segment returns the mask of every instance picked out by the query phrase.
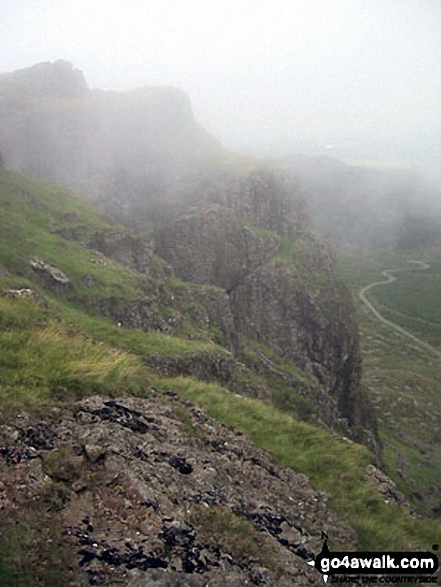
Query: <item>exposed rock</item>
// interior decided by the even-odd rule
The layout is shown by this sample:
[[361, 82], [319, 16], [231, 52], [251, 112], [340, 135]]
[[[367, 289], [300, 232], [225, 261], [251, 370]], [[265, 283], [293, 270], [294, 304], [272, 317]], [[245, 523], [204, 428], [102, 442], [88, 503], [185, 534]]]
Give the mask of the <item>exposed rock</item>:
[[90, 245], [97, 249], [106, 256], [115, 260], [142, 273], [150, 274], [154, 268], [153, 257], [153, 245], [150, 239], [145, 239], [134, 237], [130, 232], [119, 232], [115, 231], [111, 232], [101, 231], [94, 236]]
[[[358, 345], [358, 330], [349, 294], [334, 276], [334, 256], [322, 237], [306, 232], [307, 221], [302, 202], [289, 182], [276, 170], [263, 169], [251, 173], [246, 177], [213, 184], [202, 199], [202, 208], [192, 210], [181, 218], [157, 230], [155, 238], [155, 251], [167, 259], [181, 278], [202, 284], [215, 285], [223, 289], [229, 300], [223, 310], [234, 317], [235, 338], [231, 350], [239, 351], [241, 337], [264, 344], [314, 379], [318, 385], [314, 387], [301, 386], [303, 392], [312, 392], [307, 398], [318, 419], [366, 443], [378, 453], [379, 448], [374, 412], [360, 388], [361, 362]], [[276, 256], [281, 246], [289, 249]]]
[[113, 319], [117, 323], [122, 326], [129, 328], [138, 328], [148, 332], [152, 331], [171, 332], [171, 326], [152, 309], [154, 302], [152, 298], [147, 296], [133, 301], [122, 300], [115, 296], [97, 301], [94, 305], [103, 315]]
[[251, 271], [259, 266], [277, 250], [280, 238], [275, 234], [258, 230], [254, 227], [240, 224], [234, 210], [217, 206], [195, 214], [189, 214], [158, 232], [155, 239], [155, 252], [170, 263], [179, 277], [187, 281], [220, 286], [228, 291], [234, 287]]
[[221, 383], [228, 383], [232, 377], [234, 366], [234, 359], [229, 353], [212, 350], [208, 350], [204, 352], [193, 353], [189, 352], [180, 355], [166, 356], [155, 354], [150, 354], [144, 358], [146, 363], [164, 376], [168, 377], [181, 376], [192, 376], [200, 380], [211, 381], [217, 381]]
[[30, 265], [44, 285], [60, 293], [67, 291], [71, 284], [70, 280], [60, 269], [49, 264], [39, 259], [35, 258], [30, 261]]
[[293, 235], [308, 229], [309, 223], [304, 200], [299, 195], [299, 191], [296, 182], [289, 178], [283, 170], [272, 167], [260, 167], [247, 174], [237, 174], [233, 176], [225, 174], [211, 180], [209, 185], [203, 193], [202, 200], [216, 204], [231, 211], [236, 221], [251, 225], [284, 236]]
[[83, 284], [88, 288], [94, 288], [96, 285], [96, 281], [93, 275], [89, 273], [83, 276], [82, 279]]
[[198, 327], [216, 331], [216, 342], [231, 350], [237, 350], [240, 344], [239, 335], [236, 328], [233, 314], [231, 310], [229, 297], [225, 291], [218, 287], [205, 285], [201, 287], [193, 285], [190, 287], [174, 287], [172, 297], [170, 304], [175, 307]]
[[62, 60], [58, 60], [52, 64], [48, 62], [38, 64], [32, 67], [16, 71], [12, 73], [0, 75], [0, 92], [8, 96], [18, 99], [22, 99], [29, 96], [66, 98], [85, 95], [88, 91], [87, 84], [81, 71], [73, 68], [70, 62]]
[[[195, 338], [212, 338], [237, 355], [245, 337], [263, 343], [315, 379], [324, 391], [310, 398], [317, 406], [320, 419], [335, 426], [342, 418], [348, 423], [351, 438], [363, 439], [370, 433], [371, 447], [376, 443], [375, 417], [360, 389], [360, 360], [352, 304], [333, 275], [333, 257], [324, 240], [309, 233], [305, 204], [298, 189], [283, 169], [268, 166], [246, 172], [235, 171], [218, 144], [195, 123], [188, 98], [176, 89], [146, 88], [131, 92], [91, 92], [79, 82], [70, 64], [55, 63], [0, 77], [0, 143], [6, 145], [8, 166], [35, 175], [56, 178], [96, 200], [104, 198], [109, 209], [118, 210], [118, 219], [156, 228], [153, 238], [135, 237], [121, 228], [104, 228], [91, 237], [88, 226], [75, 225], [76, 217], [59, 215], [52, 228], [56, 232], [61, 221], [61, 236], [72, 238], [148, 276], [140, 279], [142, 294], [118, 296], [118, 288], [111, 297], [87, 295], [83, 301], [122, 326]], [[72, 287], [69, 280], [60, 270], [37, 258], [30, 263], [44, 285], [63, 292]], [[194, 358], [185, 366], [186, 358], [161, 364], [165, 373], [194, 372]], [[28, 95], [41, 98], [45, 106], [36, 112], [33, 100], [10, 99], [14, 88], [24, 82]], [[90, 262], [105, 266], [106, 258], [95, 253]], [[86, 274], [82, 283], [92, 290], [95, 286], [94, 279]], [[196, 282], [200, 287], [179, 283], [172, 271], [182, 279]], [[215, 372], [218, 367], [202, 365], [200, 371]], [[65, 78], [71, 81], [63, 92], [60, 85]], [[48, 101], [41, 97], [46, 83], [48, 87]], [[259, 396], [267, 394], [263, 386], [256, 391]], [[171, 264], [157, 258], [154, 251]], [[283, 263], [283, 255], [293, 258]]]
[[43, 306], [48, 307], [49, 305], [47, 299], [43, 295], [31, 288], [25, 287], [18, 288], [11, 288], [6, 290], [1, 293], [6, 297], [19, 298], [32, 299], [36, 301]]
[[[25, 431], [12, 426], [0, 428], [0, 524], [6, 533], [11, 525], [26, 523], [33, 512], [48, 525], [57, 520], [58, 535], [52, 539], [53, 558], [61, 549], [70, 560], [65, 583], [112, 585], [122, 583], [133, 587], [148, 585], [238, 585], [321, 585], [322, 577], [305, 563], [322, 548], [321, 533], [325, 530], [334, 542], [357, 548], [354, 532], [328, 508], [329, 495], [312, 489], [306, 477], [284, 468], [248, 442], [244, 436], [219, 424], [200, 410], [171, 393], [164, 395], [151, 391], [151, 399], [106, 400], [97, 397], [84, 400], [71, 408], [56, 412], [39, 422], [27, 417]], [[33, 535], [38, 529], [27, 526], [27, 539], [33, 542], [27, 556], [33, 565], [38, 565], [40, 549], [48, 547]], [[188, 411], [193, 427], [184, 426], [177, 416], [179, 409]], [[94, 449], [102, 440], [105, 447], [100, 453]]]
[[383, 472], [373, 465], [371, 464], [366, 467], [366, 472], [365, 479], [384, 499], [386, 503], [407, 509], [409, 512], [414, 513], [413, 507], [411, 505], [402, 493], [398, 489], [394, 481]]
[[231, 307], [236, 319], [237, 328], [248, 338], [263, 343], [316, 379], [320, 386], [314, 387], [297, 384], [298, 388], [314, 407], [315, 414], [326, 423], [337, 428], [348, 425], [347, 433], [359, 441], [364, 442], [378, 454], [380, 444], [378, 439], [374, 410], [360, 388], [361, 360], [359, 351], [358, 328], [352, 313], [352, 308], [346, 291], [329, 274], [326, 284], [314, 292], [301, 273], [289, 264], [270, 262], [246, 278], [241, 285], [231, 293]]
[[136, 224], [173, 217], [177, 209], [182, 210], [183, 206], [176, 194], [183, 185], [194, 184], [195, 178], [208, 173], [222, 154], [220, 144], [194, 121], [188, 96], [179, 89], [146, 87], [127, 92], [90, 91], [80, 71], [73, 69], [71, 63], [59, 61], [54, 63], [42, 63], [30, 68], [0, 76], [0, 142], [7, 167], [33, 176], [49, 178], [64, 183], [76, 191], [102, 204], [119, 222], [129, 220]]

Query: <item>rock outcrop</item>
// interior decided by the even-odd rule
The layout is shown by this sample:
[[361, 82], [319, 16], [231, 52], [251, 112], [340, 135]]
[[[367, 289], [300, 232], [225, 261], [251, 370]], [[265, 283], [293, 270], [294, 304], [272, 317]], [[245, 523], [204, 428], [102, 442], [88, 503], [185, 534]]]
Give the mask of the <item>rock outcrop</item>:
[[90, 92], [83, 74], [80, 70], [74, 68], [69, 61], [59, 60], [53, 63], [46, 62], [37, 64], [32, 67], [5, 74], [0, 74], [0, 94], [18, 100], [28, 97], [48, 98], [52, 97], [59, 98], [71, 98], [85, 95]]
[[358, 345], [358, 330], [349, 294], [335, 277], [333, 255], [325, 241], [308, 231], [308, 222], [303, 202], [281, 171], [261, 168], [245, 176], [213, 184], [201, 197], [200, 205], [175, 221], [157, 230], [155, 236], [155, 252], [167, 260], [182, 279], [202, 284], [210, 284], [222, 288], [228, 297], [229, 312], [233, 317], [238, 338], [233, 350], [240, 349], [240, 338], [264, 344], [316, 380], [324, 393], [312, 393], [309, 399], [319, 419], [334, 427], [344, 426], [346, 433], [375, 447], [376, 426], [373, 411], [360, 389], [361, 363]]
[[47, 263], [40, 259], [35, 258], [30, 260], [30, 265], [37, 277], [37, 280], [56, 292], [61, 293], [66, 292], [71, 285], [70, 278], [58, 268]]
[[[24, 415], [0, 429], [0, 458], [2, 474], [0, 489], [0, 515], [2, 527], [20, 532], [22, 543], [30, 545], [24, 560], [42, 577], [55, 576], [60, 584], [76, 586], [125, 584], [133, 587], [151, 585], [176, 587], [180, 585], [231, 587], [235, 585], [284, 586], [321, 585], [323, 581], [319, 573], [306, 564], [322, 548], [322, 531], [326, 532], [334, 543], [357, 548], [354, 531], [329, 508], [329, 495], [312, 489], [306, 477], [284, 468], [246, 440], [244, 436], [219, 424], [193, 405], [170, 392], [163, 394], [151, 390], [149, 399], [107, 400], [97, 397], [84, 400], [69, 408], [55, 409], [40, 419]], [[28, 524], [35, 517], [44, 522], [41, 534], [38, 524]]]
[[175, 269], [178, 275], [184, 280], [203, 284], [217, 285], [228, 291], [235, 287], [249, 272], [258, 267], [278, 249], [279, 239], [276, 234], [259, 230], [255, 227], [243, 225], [237, 222], [237, 216], [233, 210], [219, 206], [207, 210], [187, 215], [161, 230], [156, 239], [156, 253], [167, 260]]
[[155, 275], [155, 264], [153, 258], [153, 246], [151, 239], [136, 237], [131, 232], [101, 231], [95, 234], [91, 242], [88, 242], [88, 247], [95, 248], [106, 256], [115, 260], [141, 273]]

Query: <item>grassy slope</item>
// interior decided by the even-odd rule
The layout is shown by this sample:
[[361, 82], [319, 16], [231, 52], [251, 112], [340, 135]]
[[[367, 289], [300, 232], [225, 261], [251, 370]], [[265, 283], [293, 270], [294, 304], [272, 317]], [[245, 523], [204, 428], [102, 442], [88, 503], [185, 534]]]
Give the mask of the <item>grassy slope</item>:
[[[376, 405], [381, 435], [385, 444], [385, 458], [391, 475], [405, 493], [411, 497], [416, 505], [426, 512], [440, 506], [441, 468], [441, 361], [377, 320], [367, 308], [355, 296], [362, 333], [362, 349], [364, 364], [363, 381]], [[441, 341], [441, 321], [439, 315], [439, 301], [441, 293], [441, 276], [438, 264], [434, 264], [433, 270], [397, 273], [397, 281], [374, 289], [369, 292], [369, 298], [384, 316], [400, 325], [424, 340], [434, 345]], [[392, 252], [367, 253], [340, 251], [340, 274], [352, 287], [354, 293], [368, 283], [382, 280], [381, 271], [385, 269], [412, 267], [407, 259]], [[433, 250], [411, 258], [437, 261], [438, 253]]]
[[435, 346], [441, 347], [441, 261], [437, 260], [424, 272], [416, 271], [397, 274], [398, 279], [387, 287], [381, 287], [374, 291], [373, 295], [381, 310], [390, 320], [411, 331], [425, 341]]
[[[154, 332], [146, 334], [135, 330], [119, 329], [108, 320], [103, 320], [93, 309], [97, 302], [109, 298], [116, 299], [122, 306], [142, 297], [156, 288], [153, 280], [130, 269], [96, 251], [91, 251], [83, 243], [98, 231], [117, 232], [126, 230], [120, 227], [106, 223], [90, 205], [73, 195], [71, 191], [51, 182], [26, 178], [11, 172], [0, 172], [0, 265], [11, 272], [13, 277], [5, 281], [4, 286], [22, 286], [33, 282], [36, 278], [29, 264], [30, 259], [37, 257], [56, 266], [69, 276], [75, 292], [64, 298], [57, 298], [49, 291], [45, 292], [59, 313], [79, 323], [84, 331], [91, 333], [99, 340], [112, 343], [117, 339], [119, 345], [142, 354], [153, 352], [168, 354], [203, 351], [215, 347], [206, 335], [206, 342], [191, 341]], [[59, 231], [67, 231], [78, 235], [76, 240], [69, 240], [59, 235]], [[93, 288], [86, 286], [83, 277], [92, 275], [94, 282]]]
[[54, 318], [50, 311], [34, 300], [4, 297], [0, 297], [0, 406], [3, 420], [6, 420], [11, 411], [22, 407], [33, 410], [62, 401], [68, 401], [90, 393], [121, 394], [121, 389], [128, 393], [139, 393], [148, 386], [148, 373], [139, 356], [103, 344], [99, 344], [87, 337], [70, 323]]
[[[6, 418], [10, 411], [24, 406], [28, 409], [41, 409], [55, 402], [69, 401], [85, 393], [115, 394], [124, 388], [128, 393], [143, 394], [153, 380], [161, 387], [172, 388], [198, 403], [226, 424], [237, 426], [257, 444], [271, 453], [282, 463], [310, 476], [314, 485], [334, 493], [334, 506], [351, 520], [363, 546], [388, 549], [415, 546], [428, 548], [440, 527], [433, 522], [412, 520], [400, 511], [386, 504], [363, 482], [364, 466], [373, 459], [366, 449], [355, 444], [348, 444], [332, 434], [280, 411], [264, 402], [237, 396], [218, 386], [188, 379], [159, 380], [157, 374], [147, 371], [139, 357], [153, 351], [174, 354], [205, 346], [174, 337], [119, 328], [103, 318], [91, 314], [79, 304], [49, 295], [49, 311], [31, 300], [0, 298], [1, 361], [0, 404]], [[76, 280], [86, 271], [102, 277], [104, 293], [118, 282], [121, 275], [129, 296], [137, 290], [141, 277], [115, 263], [106, 261], [106, 266], [89, 264], [90, 252], [74, 242], [70, 243], [48, 231], [54, 216], [58, 218], [74, 208], [88, 230], [93, 230], [95, 221], [102, 227], [102, 221], [92, 213], [86, 204], [71, 201], [70, 193], [48, 183], [22, 179], [12, 173], [0, 174], [0, 200], [3, 204], [0, 220], [6, 230], [1, 232], [1, 264], [12, 272], [13, 276], [0, 282], [0, 290], [14, 283], [29, 283], [28, 255], [38, 255], [57, 265]], [[34, 217], [32, 208], [39, 212]]]
[[388, 505], [364, 482], [364, 467], [374, 459], [364, 447], [344, 440], [324, 430], [284, 413], [265, 402], [236, 395], [217, 385], [186, 378], [162, 379], [147, 370], [136, 355], [112, 348], [106, 344], [96, 344], [62, 319], [55, 320], [49, 311], [31, 300], [0, 298], [0, 347], [1, 351], [0, 406], [5, 420], [12, 410], [22, 407], [31, 410], [38, 410], [91, 393], [120, 394], [122, 389], [126, 393], [140, 395], [147, 393], [150, 383], [161, 389], [171, 389], [194, 401], [222, 422], [240, 429], [256, 444], [271, 454], [284, 465], [309, 476], [314, 486], [333, 493], [333, 506], [346, 516], [357, 532], [360, 541], [364, 549], [403, 549], [412, 547], [429, 548], [434, 536], [441, 531], [441, 526], [435, 522], [416, 520], [396, 508]]
[[114, 295], [123, 295], [130, 300], [140, 293], [144, 280], [116, 262], [111, 261], [98, 252], [91, 251], [78, 243], [64, 239], [57, 232], [75, 227], [84, 239], [101, 229], [110, 228], [90, 206], [78, 199], [73, 199], [70, 190], [49, 182], [25, 178], [11, 172], [1, 172], [0, 178], [0, 263], [16, 275], [30, 276], [29, 261], [34, 256], [43, 258], [47, 262], [55, 265], [67, 273], [74, 284], [78, 295], [91, 296], [90, 290], [83, 284], [82, 278], [89, 273], [95, 277], [97, 286], [94, 290], [94, 296], [103, 297]]

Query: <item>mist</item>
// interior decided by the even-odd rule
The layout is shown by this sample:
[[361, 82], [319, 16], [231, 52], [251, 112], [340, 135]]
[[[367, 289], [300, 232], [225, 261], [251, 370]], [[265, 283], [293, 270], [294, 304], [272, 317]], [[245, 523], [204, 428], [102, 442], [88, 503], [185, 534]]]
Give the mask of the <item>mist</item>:
[[121, 90], [148, 85], [176, 86], [190, 95], [195, 118], [227, 147], [246, 152], [282, 156], [298, 152], [309, 154], [328, 154], [349, 163], [414, 168], [437, 182], [440, 177], [441, 145], [440, 105], [441, 101], [441, 4], [436, 0], [278, 0], [271, 4], [261, 0], [211, 3], [200, 0], [102, 1], [1, 0], [3, 52], [0, 57], [0, 71], [5, 72], [27, 67], [37, 62], [67, 59], [83, 71], [90, 87]]

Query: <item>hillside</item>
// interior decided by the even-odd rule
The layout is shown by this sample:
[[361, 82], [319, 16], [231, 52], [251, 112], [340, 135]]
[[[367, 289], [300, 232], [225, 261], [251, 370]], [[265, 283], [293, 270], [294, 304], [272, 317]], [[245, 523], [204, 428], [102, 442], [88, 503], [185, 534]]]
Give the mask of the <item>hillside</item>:
[[124, 220], [140, 225], [167, 218], [182, 206], [180, 200], [184, 192], [190, 193], [206, 176], [210, 176], [226, 156], [219, 143], [197, 124], [193, 117], [189, 98], [179, 89], [163, 87], [146, 87], [127, 92], [114, 92], [89, 89], [82, 73], [65, 60], [52, 63], [42, 63], [26, 69], [0, 76], [0, 148], [7, 167], [28, 175], [59, 181], [98, 203], [111, 213], [116, 213], [119, 221]]
[[[325, 530], [336, 547], [381, 549], [430, 548], [440, 526], [412, 516], [403, 497], [375, 466], [376, 456], [347, 437], [360, 438], [378, 451], [374, 419], [358, 385], [359, 363], [355, 330], [338, 324], [350, 324], [350, 302], [333, 275], [333, 260], [324, 243], [307, 232], [301, 209], [284, 197], [286, 187], [276, 173], [261, 170], [234, 181], [226, 191], [215, 190], [203, 206], [149, 235], [137, 236], [121, 226], [108, 224], [86, 203], [61, 186], [5, 172], [0, 173], [1, 356], [0, 397], [2, 420], [0, 439], [2, 510], [0, 522], [5, 540], [0, 541], [0, 574], [4, 585], [112, 584], [117, 580], [134, 587], [146, 581], [177, 586], [184, 573], [190, 583], [281, 585], [321, 584], [322, 579], [304, 563], [321, 545], [321, 532]], [[178, 262], [185, 232], [192, 232], [195, 249], [208, 252], [206, 237], [223, 239], [227, 225], [233, 234], [230, 268], [241, 267], [242, 275], [190, 254], [193, 265], [184, 266]], [[280, 216], [262, 226], [258, 212], [270, 196], [280, 203]], [[241, 214], [235, 209], [236, 226], [220, 221], [231, 214], [239, 184], [250, 201]], [[242, 291], [256, 291], [257, 282], [269, 297], [243, 306]], [[165, 255], [163, 231], [171, 231], [169, 258], [175, 269], [158, 255]], [[215, 215], [219, 236], [209, 229], [211, 215]], [[260, 322], [265, 307], [270, 313], [268, 323]], [[219, 267], [214, 273], [200, 273], [204, 267]], [[308, 336], [307, 324], [314, 324], [314, 334]], [[241, 323], [245, 312], [251, 312], [246, 324]], [[269, 327], [280, 320], [278, 332]]]

